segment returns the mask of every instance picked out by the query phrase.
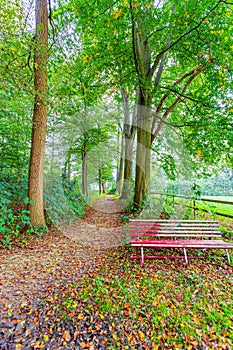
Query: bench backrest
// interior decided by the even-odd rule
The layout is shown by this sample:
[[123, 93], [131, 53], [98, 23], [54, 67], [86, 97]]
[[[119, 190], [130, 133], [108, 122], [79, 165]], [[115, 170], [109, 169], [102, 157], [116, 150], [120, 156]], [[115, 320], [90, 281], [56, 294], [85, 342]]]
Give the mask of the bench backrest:
[[203, 238], [217, 238], [222, 237], [218, 221], [191, 220], [156, 220], [130, 219], [129, 222], [129, 234], [132, 239], [154, 239], [162, 237], [173, 238], [191, 239], [198, 238], [198, 239]]

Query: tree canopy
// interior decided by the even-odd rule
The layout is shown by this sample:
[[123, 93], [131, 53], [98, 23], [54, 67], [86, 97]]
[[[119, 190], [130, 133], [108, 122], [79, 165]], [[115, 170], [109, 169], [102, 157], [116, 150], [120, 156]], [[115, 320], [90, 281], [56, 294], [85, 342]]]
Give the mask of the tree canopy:
[[[135, 207], [140, 208], [150, 189], [151, 178], [156, 182], [156, 176], [152, 170], [151, 159], [161, 165], [172, 179], [177, 175], [175, 165], [182, 157], [178, 156], [181, 142], [189, 157], [189, 166], [200, 173], [207, 166], [217, 166], [219, 161], [232, 168], [233, 139], [232, 134], [233, 119], [232, 90], [233, 15], [231, 2], [221, 0], [210, 0], [205, 2], [194, 0], [178, 3], [172, 0], [158, 1], [96, 0], [84, 1], [71, 0], [48, 2], [48, 90], [44, 101], [48, 110], [47, 141], [48, 156], [57, 154], [57, 165], [61, 173], [69, 169], [69, 177], [76, 176], [78, 157], [83, 160], [83, 181], [82, 191], [86, 196], [89, 179], [94, 179], [92, 162], [96, 162], [91, 154], [93, 149], [103, 152], [110, 152], [111, 144], [119, 144], [117, 153], [110, 156], [105, 164], [110, 172], [106, 178], [117, 177], [119, 192], [126, 189], [120, 182], [128, 181], [133, 187]], [[1, 6], [0, 32], [1, 36], [1, 74], [0, 91], [1, 107], [0, 111], [2, 127], [0, 145], [3, 158], [0, 168], [13, 167], [16, 172], [28, 169], [31, 134], [33, 106], [35, 91], [33, 80], [40, 69], [43, 76], [45, 70], [41, 58], [45, 50], [41, 46], [38, 52], [39, 63], [32, 65], [36, 52], [35, 30], [32, 19], [29, 27], [27, 19], [33, 17], [30, 8], [18, 2], [9, 4], [4, 0]], [[45, 28], [40, 19], [36, 29], [42, 33]], [[39, 90], [43, 84], [44, 76], [38, 86]], [[39, 106], [42, 102], [39, 91]]]

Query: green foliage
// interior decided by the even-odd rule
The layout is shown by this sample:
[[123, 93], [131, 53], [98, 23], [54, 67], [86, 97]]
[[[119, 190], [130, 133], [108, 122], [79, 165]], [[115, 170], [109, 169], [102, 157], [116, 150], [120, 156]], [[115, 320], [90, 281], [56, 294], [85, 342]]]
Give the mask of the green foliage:
[[65, 193], [69, 207], [71, 210], [73, 212], [78, 216], [80, 217], [84, 215], [84, 209], [87, 204], [87, 198], [80, 193], [80, 191], [79, 187], [76, 186], [76, 182], [75, 181], [70, 184], [64, 179], [63, 182], [64, 193]]
[[192, 198], [197, 199], [201, 197], [202, 188], [199, 184], [195, 183], [194, 183], [191, 189], [192, 193]]
[[[117, 193], [117, 189], [116, 186], [112, 186], [110, 190], [109, 188], [106, 192], [108, 194], [116, 194]], [[110, 180], [112, 180], [112, 171], [110, 175]]]
[[16, 244], [27, 244], [30, 238], [31, 238], [35, 235], [39, 237], [46, 233], [47, 229], [42, 225], [39, 227], [34, 226], [34, 227], [30, 224], [30, 220], [29, 211], [25, 209], [18, 209], [18, 210], [10, 208], [4, 205], [0, 206], [1, 213], [0, 218], [0, 247], [10, 248]]
[[232, 228], [228, 228], [225, 226], [220, 226], [220, 229], [222, 233], [224, 238], [230, 240], [232, 240], [233, 238], [233, 230]]
[[8, 164], [8, 167], [4, 168], [1, 173], [0, 190], [0, 199], [1, 197], [0, 205], [2, 206], [6, 206], [6, 208], [9, 204], [19, 202], [25, 200], [23, 199], [27, 197], [27, 178], [25, 170], [11, 168]]
[[78, 193], [74, 186], [68, 185], [67, 180], [57, 176], [58, 177], [51, 177], [46, 181], [45, 192], [45, 203], [46, 213], [49, 220], [55, 225], [69, 224], [78, 217], [82, 216], [84, 213], [84, 209], [86, 202], [82, 195]]
[[46, 228], [42, 226], [40, 227], [33, 227], [30, 222], [29, 212], [26, 208], [28, 203], [27, 194], [27, 190], [28, 181], [25, 168], [25, 164], [21, 162], [21, 168], [14, 167], [9, 164], [3, 168], [1, 173], [0, 192], [0, 247], [11, 248], [12, 245], [19, 244], [27, 244], [29, 240], [34, 236], [41, 236], [46, 232]]
[[126, 223], [129, 222], [130, 216], [125, 214], [120, 216], [120, 220], [122, 223]]

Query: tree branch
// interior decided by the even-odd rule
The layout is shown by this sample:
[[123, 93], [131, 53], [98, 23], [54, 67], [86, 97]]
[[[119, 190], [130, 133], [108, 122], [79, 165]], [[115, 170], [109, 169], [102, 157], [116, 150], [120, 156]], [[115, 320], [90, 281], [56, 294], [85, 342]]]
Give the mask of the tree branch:
[[162, 86], [160, 86], [160, 88], [168, 90], [176, 94], [177, 95], [179, 95], [185, 99], [187, 99], [193, 102], [195, 102], [204, 106], [205, 107], [213, 109], [216, 109], [216, 106], [214, 106], [208, 105], [202, 102], [201, 102], [198, 100], [184, 94], [183, 94], [176, 90], [168, 87]]
[[[195, 72], [195, 69], [192, 69], [192, 70], [188, 72], [185, 74], [172, 85], [175, 86], [177, 85], [181, 82], [187, 77], [191, 75]], [[156, 110], [156, 115], [158, 115], [160, 111], [165, 100], [167, 99], [168, 95], [166, 95], [168, 94], [164, 95], [160, 101]], [[154, 116], [152, 124], [152, 129], [151, 127], [152, 132], [152, 134], [155, 127], [156, 120], [156, 116], [155, 118]]]
[[52, 13], [51, 0], [48, 0], [49, 9], [49, 13], [48, 16], [49, 22], [52, 28], [53, 43], [51, 45], [49, 49], [50, 50], [55, 43], [55, 35], [56, 33], [53, 19], [52, 17]]
[[189, 35], [191, 33], [199, 28], [205, 20], [210, 14], [212, 12], [218, 7], [220, 3], [224, 2], [223, 0], [219, 0], [215, 6], [211, 9], [208, 11], [207, 15], [203, 17], [197, 25], [190, 29], [185, 33], [183, 34], [175, 41], [159, 53], [158, 53], [156, 57], [153, 65], [151, 69], [153, 71], [153, 75], [159, 62], [164, 53], [165, 53], [177, 44], [185, 37]]
[[136, 40], [135, 35], [135, 20], [133, 14], [132, 7], [132, 3], [130, 0], [130, 10], [131, 14], [132, 28], [132, 43], [134, 59], [135, 63], [136, 71], [140, 80], [141, 77], [140, 76], [140, 71], [139, 67], [138, 56], [135, 43]]
[[[161, 129], [162, 125], [164, 121], [170, 113], [178, 104], [182, 99], [182, 95], [188, 88], [192, 82], [205, 68], [205, 66], [203, 65], [199, 68], [194, 70], [193, 74], [190, 77], [183, 88], [181, 93], [176, 100], [166, 111], [163, 115], [159, 122], [157, 127], [154, 133], [152, 128], [152, 137], [151, 135], [152, 142], [158, 134]], [[158, 115], [158, 114], [161, 109], [163, 103], [167, 97], [168, 96], [164, 97], [163, 97], [161, 101], [159, 106], [156, 111], [156, 115]], [[175, 85], [179, 84], [177, 83], [183, 80], [185, 75], [182, 78], [177, 81], [174, 85]], [[188, 72], [186, 75], [187, 76]]]

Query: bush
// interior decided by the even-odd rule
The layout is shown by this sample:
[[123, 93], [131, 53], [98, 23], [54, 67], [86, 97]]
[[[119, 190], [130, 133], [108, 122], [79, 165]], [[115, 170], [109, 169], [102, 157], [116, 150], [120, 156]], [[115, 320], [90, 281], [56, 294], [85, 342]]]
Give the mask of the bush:
[[[25, 209], [14, 209], [1, 204], [0, 208], [1, 212], [0, 219], [0, 247], [11, 248], [15, 243], [19, 244], [23, 244], [27, 243], [30, 237], [33, 235], [41, 236], [48, 230], [44, 226], [38, 227], [37, 226], [33, 227], [30, 222], [29, 211]], [[25, 204], [28, 201], [24, 201]]]
[[83, 215], [86, 203], [85, 199], [81, 194], [77, 193], [75, 187], [67, 184], [66, 180], [65, 180], [60, 177], [50, 177], [46, 183], [44, 195], [45, 197], [45, 203], [46, 213], [49, 219], [54, 225], [71, 224], [74, 219]]

